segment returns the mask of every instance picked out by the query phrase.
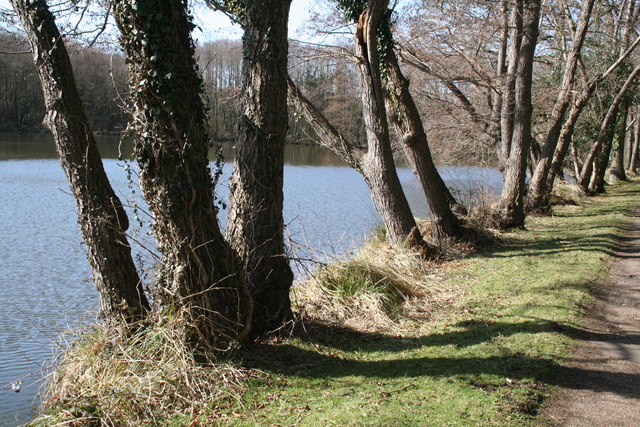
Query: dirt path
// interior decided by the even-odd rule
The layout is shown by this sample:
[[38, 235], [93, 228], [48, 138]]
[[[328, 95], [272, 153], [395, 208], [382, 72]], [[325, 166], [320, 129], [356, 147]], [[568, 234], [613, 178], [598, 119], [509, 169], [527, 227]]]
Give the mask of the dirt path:
[[558, 395], [542, 415], [554, 425], [569, 426], [640, 426], [640, 206], [629, 224], [627, 236], [622, 240], [611, 270], [609, 285], [604, 288], [585, 324], [586, 341], [576, 353], [574, 362], [569, 365], [570, 376]]

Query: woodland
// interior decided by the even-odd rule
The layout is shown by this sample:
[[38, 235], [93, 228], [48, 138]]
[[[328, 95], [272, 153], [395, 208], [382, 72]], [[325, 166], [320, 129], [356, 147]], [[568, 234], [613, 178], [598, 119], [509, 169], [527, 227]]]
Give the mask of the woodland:
[[[315, 303], [291, 297], [294, 280], [284, 236], [283, 205], [283, 149], [287, 142], [320, 144], [331, 150], [363, 177], [382, 221], [381, 238], [387, 251], [404, 251], [414, 265], [415, 280], [421, 281], [424, 265], [439, 265], [496, 240], [501, 233], [524, 229], [533, 216], [548, 215], [562, 198], [554, 189], [569, 187], [582, 197], [602, 195], [613, 182], [625, 181], [637, 172], [640, 155], [640, 102], [637, 97], [640, 4], [634, 0], [579, 0], [411, 1], [401, 7], [386, 0], [340, 0], [326, 3], [326, 13], [308, 24], [325, 42], [289, 41], [287, 34], [290, 0], [206, 0], [202, 5], [226, 13], [243, 31], [242, 41], [211, 41], [197, 46], [192, 39], [194, 4], [185, 0], [119, 0], [88, 2], [10, 0], [14, 11], [1, 11], [5, 26], [0, 32], [0, 127], [7, 131], [41, 131], [41, 122], [51, 132], [72, 192], [105, 328], [118, 326], [122, 340], [155, 334], [160, 326], [171, 329], [171, 341], [193, 360], [193, 370], [208, 364], [227, 363], [248, 348], [293, 334]], [[129, 217], [104, 172], [94, 132], [120, 132], [133, 141], [132, 159], [137, 164], [140, 190], [148, 206], [159, 259], [150, 284], [144, 282], [132, 256], [128, 235]], [[504, 176], [503, 191], [489, 207], [461, 206], [439, 174], [436, 164], [476, 164], [497, 166]], [[235, 153], [226, 231], [220, 228], [215, 200], [217, 175], [207, 156], [211, 144], [232, 140]], [[427, 222], [415, 219], [397, 175], [396, 162], [403, 161], [414, 171], [430, 208]], [[102, 30], [112, 21], [117, 29], [118, 47], [96, 44], [95, 31], [83, 34], [79, 26], [57, 26], [57, 18], [88, 13]], [[347, 267], [338, 278], [328, 268], [319, 273], [334, 294], [349, 294], [342, 285], [362, 273]], [[63, 387], [49, 404], [75, 400], [73, 393]], [[386, 300], [407, 299], [403, 291], [391, 291]], [[390, 272], [373, 281], [375, 285], [389, 282]]]

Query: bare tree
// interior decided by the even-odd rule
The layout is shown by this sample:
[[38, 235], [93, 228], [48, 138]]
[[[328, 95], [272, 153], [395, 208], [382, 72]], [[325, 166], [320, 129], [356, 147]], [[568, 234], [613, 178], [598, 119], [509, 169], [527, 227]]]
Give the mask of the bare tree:
[[[571, 100], [571, 92], [580, 55], [587, 31], [594, 3], [594, 0], [582, 0], [579, 22], [573, 34], [571, 49], [565, 62], [563, 78], [552, 110], [548, 122], [548, 127], [540, 157], [529, 185], [529, 191], [526, 203], [529, 210], [541, 209], [548, 204], [548, 196], [547, 179], [554, 153], [556, 149], [564, 121], [565, 115]], [[568, 10], [565, 18], [571, 20]]]
[[227, 231], [229, 240], [242, 259], [254, 299], [254, 333], [261, 334], [276, 330], [292, 318], [291, 305], [289, 294], [294, 277], [284, 248], [283, 191], [284, 148], [288, 125], [287, 102], [287, 65], [288, 53], [287, 28], [290, 0], [264, 0], [256, 2], [247, 2], [246, 7], [236, 11], [244, 30], [243, 43], [243, 76], [241, 117], [236, 142], [235, 168], [231, 183], [230, 207]]
[[92, 268], [94, 282], [100, 296], [100, 309], [107, 318], [122, 317], [129, 319], [139, 319], [148, 311], [149, 305], [131, 255], [131, 250], [125, 234], [128, 227], [128, 219], [121, 202], [114, 192], [105, 173], [99, 153], [76, 87], [70, 60], [52, 14], [49, 10], [45, 0], [12, 0], [12, 4], [19, 16], [30, 42], [45, 101], [46, 110], [45, 123], [52, 132], [62, 167], [67, 177], [76, 202], [78, 219], [87, 249], [87, 255]]
[[390, 119], [401, 138], [401, 142], [405, 155], [410, 165], [420, 182], [429, 205], [432, 235], [437, 240], [444, 243], [447, 238], [461, 238], [462, 230], [460, 222], [451, 209], [451, 205], [458, 206], [443, 181], [434, 164], [429, 147], [426, 133], [418, 110], [409, 89], [409, 82], [404, 76], [401, 70], [391, 44], [388, 45], [385, 57], [385, 63], [386, 105]]
[[502, 94], [500, 122], [501, 136], [500, 145], [498, 149], [498, 161], [499, 167], [503, 172], [506, 170], [510, 155], [513, 138], [514, 128], [514, 123], [516, 112], [516, 82], [518, 75], [518, 62], [523, 36], [523, 28], [524, 0], [511, 0], [508, 8], [510, 16], [509, 20], [510, 24], [509, 41], [507, 51], [507, 68]]
[[366, 153], [359, 151], [343, 137], [295, 86], [289, 78], [289, 101], [293, 108], [306, 119], [316, 132], [324, 145], [336, 152], [343, 160], [361, 173], [370, 189], [372, 199], [383, 220], [390, 242], [396, 245], [407, 245], [423, 253], [424, 257], [436, 257], [436, 249], [425, 242], [418, 228], [399, 180], [393, 158], [385, 104], [385, 93], [382, 82], [380, 53], [378, 49], [378, 37], [383, 37], [380, 25], [388, 25], [388, 1], [371, 0], [367, 3], [340, 3], [346, 19], [357, 23], [355, 35], [355, 55], [361, 78], [361, 95], [367, 145]]
[[496, 219], [500, 227], [505, 228], [522, 226], [525, 220], [524, 203], [526, 170], [531, 140], [531, 123], [532, 111], [531, 94], [534, 53], [538, 37], [541, 0], [523, 2], [523, 16], [522, 35], [517, 57], [517, 62], [515, 78], [515, 91], [514, 124], [509, 153], [505, 171], [505, 180], [500, 202], [495, 209]]
[[[620, 88], [618, 92], [609, 107], [602, 123], [598, 134], [592, 146], [583, 163], [578, 180], [578, 184], [585, 190], [589, 189], [593, 171], [596, 166], [596, 161], [597, 157], [601, 152], [602, 147], [608, 137], [611, 137], [611, 128], [614, 124], [618, 114], [618, 110], [627, 92], [634, 82], [640, 73], [640, 65], [634, 68]], [[608, 162], [609, 155], [607, 152], [606, 158]]]

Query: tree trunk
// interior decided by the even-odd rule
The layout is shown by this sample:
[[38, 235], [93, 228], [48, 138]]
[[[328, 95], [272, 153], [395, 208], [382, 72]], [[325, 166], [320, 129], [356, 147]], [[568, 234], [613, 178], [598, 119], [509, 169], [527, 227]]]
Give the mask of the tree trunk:
[[626, 181], [627, 177], [625, 171], [624, 159], [625, 155], [627, 129], [627, 121], [629, 113], [629, 105], [625, 104], [620, 114], [622, 119], [617, 135], [617, 145], [615, 153], [616, 153], [613, 166], [611, 170], [611, 179], [618, 181]]
[[407, 160], [420, 182], [429, 205], [432, 234], [436, 240], [445, 245], [447, 238], [459, 238], [461, 234], [461, 227], [458, 219], [451, 210], [448, 195], [448, 191], [434, 164], [420, 115], [409, 89], [409, 83], [402, 73], [391, 44], [387, 49], [385, 57], [386, 79], [386, 104], [390, 119], [402, 139], [402, 144]]
[[498, 55], [496, 68], [497, 86], [497, 90], [492, 91], [491, 100], [491, 113], [490, 126], [491, 144], [496, 147], [496, 152], [500, 154], [501, 140], [501, 113], [503, 106], [503, 94], [505, 90], [507, 69], [506, 65], [509, 34], [509, 0], [500, 0], [500, 17], [501, 21], [500, 36], [500, 43], [498, 51]]
[[99, 153], [79, 96], [69, 58], [61, 36], [45, 0], [32, 0], [28, 1], [12, 0], [12, 4], [19, 16], [32, 47], [34, 60], [44, 95], [46, 107], [45, 122], [53, 134], [57, 152], [75, 198], [80, 226], [87, 249], [88, 258], [92, 268], [94, 282], [99, 294], [101, 312], [108, 318], [123, 317], [127, 319], [141, 318], [150, 308], [133, 260], [125, 232], [128, 227], [128, 219], [121, 202], [111, 187], [103, 167]]
[[605, 190], [605, 174], [609, 161], [612, 149], [615, 131], [613, 125], [609, 130], [600, 152], [594, 161], [594, 165], [592, 175], [589, 184], [589, 190], [595, 193], [603, 193]]
[[624, 170], [630, 170], [630, 166], [632, 153], [633, 149], [633, 143], [635, 136], [635, 128], [636, 116], [632, 105], [629, 109], [628, 121], [629, 121], [625, 130], [624, 165]]
[[361, 166], [363, 154], [359, 149], [355, 148], [354, 144], [349, 142], [328, 120], [300, 91], [290, 77], [287, 77], [288, 90], [287, 91], [288, 103], [296, 113], [302, 116], [310, 125], [319, 138], [319, 142], [337, 155], [348, 165], [363, 175], [363, 171]]
[[571, 93], [578, 61], [589, 23], [594, 0], [582, 0], [580, 20], [575, 32], [571, 50], [567, 58], [562, 83], [549, 119], [550, 125], [545, 137], [539, 160], [536, 164], [535, 171], [530, 182], [529, 191], [525, 207], [529, 210], [544, 209], [548, 204], [548, 196], [551, 189], [547, 187], [547, 180], [552, 161], [559, 139], [565, 115], [571, 100]]
[[205, 108], [201, 98], [202, 84], [196, 68], [193, 43], [190, 37], [192, 26], [186, 10], [186, 0], [112, 0], [114, 16], [121, 33], [121, 45], [128, 57], [133, 118], [130, 128], [135, 140], [134, 152], [140, 167], [140, 185], [153, 217], [155, 235], [163, 257], [157, 275], [157, 301], [162, 305], [186, 310], [188, 321], [187, 339], [196, 346], [224, 350], [234, 341], [243, 339], [248, 333], [251, 325], [251, 298], [237, 255], [225, 241], [219, 228], [214, 208], [212, 177], [207, 156], [209, 142], [205, 128]]
[[515, 94], [514, 126], [510, 154], [506, 166], [505, 180], [501, 198], [496, 210], [496, 220], [501, 228], [507, 228], [523, 226], [525, 218], [524, 201], [527, 160], [529, 155], [531, 139], [531, 122], [532, 110], [531, 97], [532, 75], [535, 48], [537, 43], [540, 12], [540, 0], [527, 1], [524, 6], [522, 39], [518, 57]]
[[629, 168], [632, 172], [637, 173], [640, 161], [639, 154], [640, 156], [640, 115], [637, 114], [634, 128], [634, 132], [633, 147], [631, 153], [630, 164]]
[[523, 26], [523, 0], [510, 0], [510, 21], [511, 25], [510, 40], [507, 55], [507, 73], [504, 86], [503, 93], [501, 117], [501, 141], [498, 153], [499, 170], [504, 171], [510, 155], [513, 133], [515, 109], [516, 74], [518, 73], [518, 58], [521, 47]]
[[[388, 229], [390, 224], [410, 221], [413, 217], [407, 220], [394, 204], [398, 197], [404, 198], [404, 192], [395, 198], [389, 195], [388, 187], [378, 188], [374, 186], [380, 186], [380, 179], [370, 179], [370, 172], [373, 176], [380, 175], [373, 167], [365, 168], [363, 164], [365, 159], [364, 154], [355, 148], [353, 144], [348, 142], [313, 104], [303, 96], [291, 79], [288, 79], [288, 102], [297, 113], [304, 117], [306, 121], [310, 124], [320, 139], [321, 143], [335, 153], [343, 160], [362, 175], [371, 192], [373, 200], [375, 193], [383, 198], [383, 208], [387, 209], [384, 215], [378, 203], [374, 204], [382, 217], [385, 225]], [[407, 235], [401, 236], [397, 241], [401, 244], [407, 243], [411, 244], [414, 240], [418, 242], [423, 241], [422, 237], [418, 232], [418, 238], [413, 238], [418, 229], [414, 225]], [[425, 244], [418, 248], [426, 257], [437, 257], [436, 249]], [[394, 238], [390, 236], [390, 240], [394, 243]], [[391, 173], [396, 174], [395, 168]], [[385, 172], [388, 176], [389, 171]]]
[[242, 116], [238, 128], [234, 174], [232, 178], [230, 206], [227, 234], [232, 246], [239, 254], [243, 262], [254, 300], [254, 333], [258, 335], [278, 329], [292, 319], [291, 305], [289, 293], [294, 278], [284, 249], [283, 190], [284, 148], [288, 125], [287, 104], [287, 26], [290, 0], [264, 0], [259, 2], [250, 2], [244, 19], [243, 62]]
[[373, 202], [383, 219], [390, 242], [396, 245], [407, 244], [426, 254], [434, 252], [427, 245], [418, 229], [398, 177], [392, 154], [381, 78], [377, 39], [380, 22], [387, 11], [388, 0], [369, 0], [367, 8], [360, 17], [356, 32], [356, 52], [359, 59], [359, 67], [362, 78], [362, 102], [368, 149], [361, 164], [365, 179], [371, 189]]
[[640, 66], [637, 66], [627, 78], [615, 97], [607, 112], [600, 129], [598, 136], [585, 160], [577, 183], [586, 191], [588, 188], [596, 157], [600, 153], [602, 145], [607, 137], [609, 128], [614, 124], [618, 109], [626, 94], [640, 72]]

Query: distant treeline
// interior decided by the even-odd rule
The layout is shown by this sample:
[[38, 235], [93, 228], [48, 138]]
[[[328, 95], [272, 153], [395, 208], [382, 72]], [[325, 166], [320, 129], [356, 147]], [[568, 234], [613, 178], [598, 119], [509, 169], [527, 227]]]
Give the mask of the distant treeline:
[[[102, 133], [119, 133], [124, 131], [130, 116], [128, 109], [128, 81], [125, 57], [118, 51], [110, 52], [95, 48], [85, 48], [69, 42], [68, 46], [73, 64], [75, 76], [86, 111], [94, 131]], [[27, 41], [14, 33], [0, 32], [0, 123], [0, 131], [35, 132], [44, 130], [42, 122], [45, 111], [43, 98], [31, 55], [26, 53], [30, 49]], [[291, 46], [293, 61], [297, 62], [291, 77], [339, 128], [355, 141], [359, 141], [362, 136], [362, 118], [356, 71], [352, 67], [330, 58], [306, 59], [302, 61], [296, 61], [296, 46]], [[240, 41], [221, 40], [207, 43], [198, 48], [199, 63], [209, 106], [210, 137], [217, 141], [233, 141], [237, 124], [242, 80], [242, 47]], [[313, 143], [313, 133], [303, 121], [291, 114], [289, 141], [301, 143]]]

